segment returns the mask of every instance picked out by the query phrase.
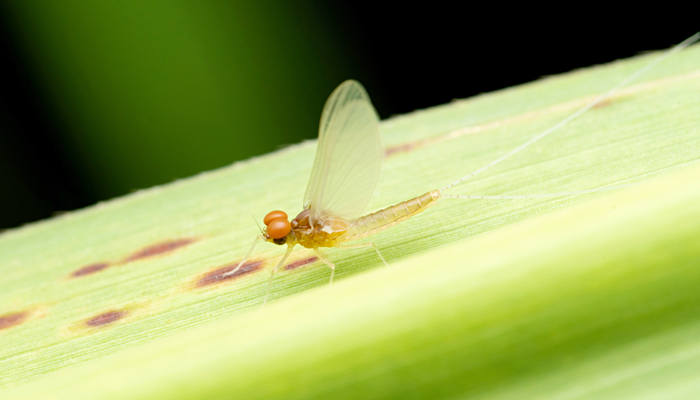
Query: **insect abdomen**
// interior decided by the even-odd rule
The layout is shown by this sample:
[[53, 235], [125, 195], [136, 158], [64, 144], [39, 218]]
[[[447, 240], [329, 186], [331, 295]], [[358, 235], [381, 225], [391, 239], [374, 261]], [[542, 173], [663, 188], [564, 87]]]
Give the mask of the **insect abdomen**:
[[440, 191], [434, 190], [419, 196], [396, 204], [359, 218], [353, 221], [347, 233], [343, 238], [345, 240], [355, 240], [375, 233], [411, 217], [425, 210], [427, 207], [440, 198]]

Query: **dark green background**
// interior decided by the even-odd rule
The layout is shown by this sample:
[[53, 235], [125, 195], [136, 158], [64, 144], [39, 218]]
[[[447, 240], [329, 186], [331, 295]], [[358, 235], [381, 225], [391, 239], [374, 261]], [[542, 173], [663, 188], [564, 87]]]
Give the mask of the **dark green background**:
[[29, 61], [54, 111], [61, 116], [61, 143], [75, 164], [90, 166], [81, 171], [100, 196], [111, 196], [219, 166], [315, 135], [315, 124], [326, 92], [355, 69], [353, 58], [342, 61], [342, 51], [325, 32], [329, 29], [311, 7], [297, 7], [281, 2], [273, 6], [218, 2], [157, 1], [127, 2], [73, 0], [32, 3], [16, 3], [12, 9], [14, 22]]
[[[626, 34], [630, 29], [611, 24], [608, 30], [584, 31], [571, 24], [539, 25], [518, 18], [507, 24], [500, 11], [477, 15], [458, 9], [427, 5], [413, 8], [369, 3], [336, 4], [317, 1], [281, 2], [195, 1], [17, 1], [0, 4], [2, 28], [3, 92], [0, 114], [0, 177], [4, 183], [0, 204], [0, 228], [13, 226], [221, 166], [316, 136], [317, 123], [324, 100], [333, 88], [344, 79], [356, 78], [366, 85], [382, 118], [535, 79], [540, 76], [633, 55], [641, 50], [668, 47], [694, 32], [682, 28], [633, 36]], [[562, 32], [569, 46], [560, 46], [553, 32]], [[609, 40], [617, 33], [622, 40]]]

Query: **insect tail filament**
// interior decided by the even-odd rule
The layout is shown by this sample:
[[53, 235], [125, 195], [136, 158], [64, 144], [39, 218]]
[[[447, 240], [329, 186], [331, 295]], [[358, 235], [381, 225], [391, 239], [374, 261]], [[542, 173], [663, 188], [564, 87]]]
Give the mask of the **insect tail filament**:
[[635, 185], [633, 182], [628, 184], [613, 185], [578, 191], [570, 191], [550, 193], [538, 194], [512, 195], [477, 195], [455, 194], [445, 194], [441, 197], [455, 199], [469, 199], [492, 200], [530, 199], [538, 199], [562, 197], [573, 196], [594, 193], [614, 190]]
[[573, 120], [585, 113], [597, 105], [607, 100], [611, 97], [618, 91], [675, 53], [691, 45], [700, 39], [700, 31], [682, 42], [668, 50], [662, 55], [656, 58], [621, 81], [616, 85], [605, 93], [597, 97], [560, 121], [556, 124], [532, 137], [525, 142], [487, 164], [456, 180], [442, 188], [439, 192], [443, 193], [481, 173], [502, 162], [516, 155], [530, 146], [554, 132], [565, 126]]

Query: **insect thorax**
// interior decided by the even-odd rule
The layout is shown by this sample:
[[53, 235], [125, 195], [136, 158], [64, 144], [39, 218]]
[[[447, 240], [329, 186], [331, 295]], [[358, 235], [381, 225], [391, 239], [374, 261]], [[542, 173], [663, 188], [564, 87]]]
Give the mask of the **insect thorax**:
[[342, 241], [342, 237], [347, 232], [348, 226], [348, 222], [342, 219], [328, 216], [311, 220], [311, 214], [309, 209], [306, 209], [300, 213], [291, 221], [291, 225], [296, 241], [301, 245], [308, 248], [325, 247], [332, 247]]

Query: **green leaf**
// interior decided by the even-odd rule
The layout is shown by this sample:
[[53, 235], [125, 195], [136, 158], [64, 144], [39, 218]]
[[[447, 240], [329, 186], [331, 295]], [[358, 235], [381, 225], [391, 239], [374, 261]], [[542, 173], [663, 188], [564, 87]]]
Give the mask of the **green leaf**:
[[[338, 266], [336, 285], [328, 286], [329, 270], [317, 262], [284, 271], [272, 283], [272, 302], [261, 308], [269, 273], [283, 249], [271, 244], [260, 246], [247, 273], [228, 280], [203, 279], [209, 272], [238, 263], [258, 231], [254, 221], [273, 208], [298, 212], [313, 156], [312, 142], [4, 233], [0, 238], [0, 383], [4, 398], [390, 398], [546, 398], [696, 397], [700, 295], [700, 163], [700, 46], [676, 54], [608, 101], [513, 158], [455, 188], [454, 193], [494, 195], [562, 192], [632, 182], [624, 189], [579, 196], [525, 200], [444, 200], [417, 216], [372, 238], [391, 265], [385, 269], [372, 250], [331, 249], [328, 253]], [[440, 187], [502, 155], [558, 121], [658, 56], [654, 54], [585, 70], [387, 120], [381, 127], [389, 150], [373, 208], [379, 208]], [[300, 248], [291, 261], [302, 261], [312, 255]]]

